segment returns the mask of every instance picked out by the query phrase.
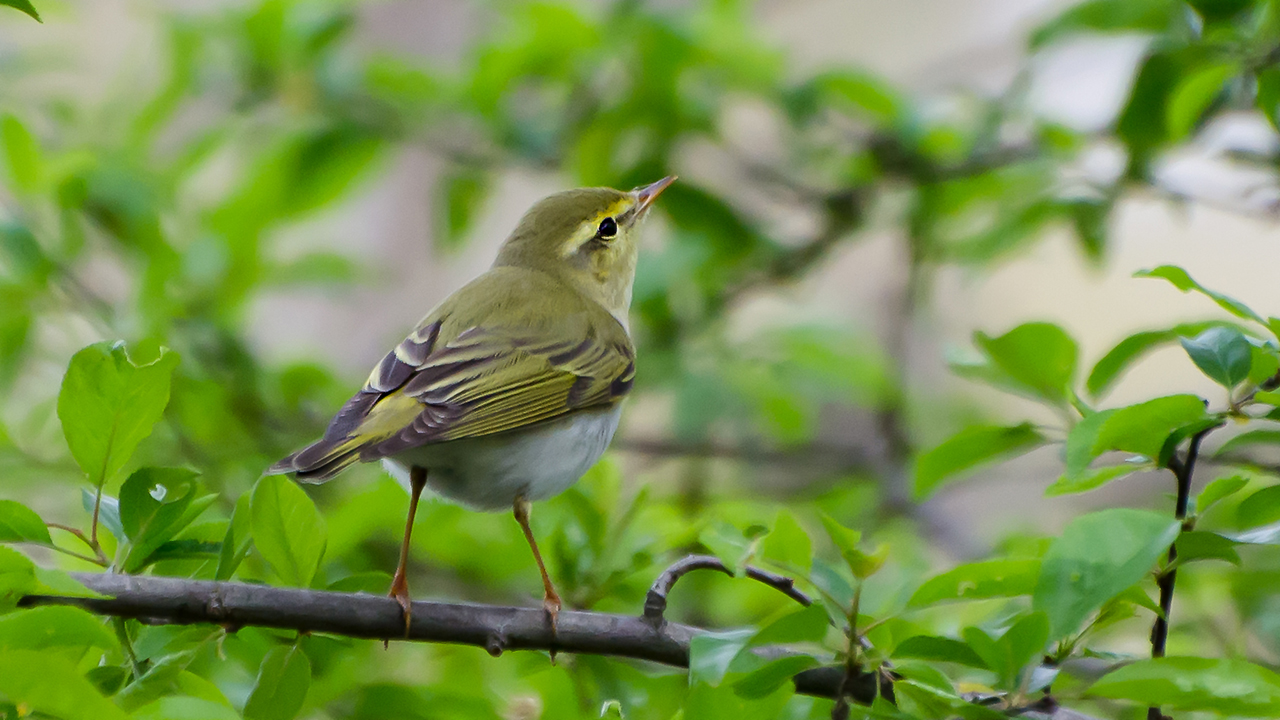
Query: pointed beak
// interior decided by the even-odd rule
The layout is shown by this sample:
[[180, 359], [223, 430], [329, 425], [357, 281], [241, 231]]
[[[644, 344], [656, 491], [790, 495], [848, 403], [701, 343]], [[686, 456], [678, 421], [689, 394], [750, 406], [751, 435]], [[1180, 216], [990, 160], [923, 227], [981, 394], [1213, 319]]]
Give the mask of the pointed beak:
[[632, 193], [637, 199], [636, 214], [638, 215], [646, 211], [664, 190], [677, 180], [677, 176], [667, 176], [660, 180], [651, 184], [639, 187], [633, 190]]

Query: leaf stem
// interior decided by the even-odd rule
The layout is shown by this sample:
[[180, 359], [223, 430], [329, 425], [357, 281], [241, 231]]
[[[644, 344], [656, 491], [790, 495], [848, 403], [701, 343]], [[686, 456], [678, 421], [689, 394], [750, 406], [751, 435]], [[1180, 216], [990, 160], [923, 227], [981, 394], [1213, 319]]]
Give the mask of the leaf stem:
[[83, 542], [89, 549], [94, 551], [96, 558], [91, 558], [54, 545], [53, 549], [78, 558], [84, 559], [104, 567], [108, 566], [110, 562], [101, 548], [100, 544], [86, 536], [83, 532], [76, 528], [58, 523], [46, 523], [46, 527], [62, 530], [71, 534]]
[[[1187, 520], [1192, 480], [1201, 442], [1211, 432], [1221, 426], [1214, 426], [1195, 433], [1191, 438], [1185, 458], [1180, 461], [1175, 455], [1170, 458], [1167, 467], [1174, 473], [1177, 483], [1176, 518], [1183, 523], [1183, 531], [1189, 530], [1194, 521]], [[1151, 633], [1152, 658], [1159, 658], [1165, 656], [1171, 609], [1176, 580], [1177, 569], [1171, 566], [1177, 560], [1176, 544], [1169, 546], [1166, 569], [1157, 577], [1157, 585], [1160, 591], [1159, 603], [1161, 612], [1156, 619]], [[1163, 720], [1164, 716], [1158, 707], [1153, 706], [1148, 709], [1147, 720]]]

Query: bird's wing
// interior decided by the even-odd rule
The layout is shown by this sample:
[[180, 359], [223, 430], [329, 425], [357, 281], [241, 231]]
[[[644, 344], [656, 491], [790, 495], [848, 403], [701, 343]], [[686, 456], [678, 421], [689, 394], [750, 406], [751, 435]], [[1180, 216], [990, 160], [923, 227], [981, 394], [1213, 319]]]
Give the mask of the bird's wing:
[[430, 318], [381, 360], [362, 389], [343, 406], [321, 440], [274, 465], [268, 472], [297, 472], [300, 479], [325, 480], [351, 463], [386, 457], [425, 444], [494, 434], [548, 420], [578, 409], [611, 405], [630, 391], [635, 372], [634, 351], [626, 331], [608, 312], [585, 305], [552, 318], [518, 318], [519, 322], [496, 323], [489, 319], [459, 327], [445, 310], [435, 319]]

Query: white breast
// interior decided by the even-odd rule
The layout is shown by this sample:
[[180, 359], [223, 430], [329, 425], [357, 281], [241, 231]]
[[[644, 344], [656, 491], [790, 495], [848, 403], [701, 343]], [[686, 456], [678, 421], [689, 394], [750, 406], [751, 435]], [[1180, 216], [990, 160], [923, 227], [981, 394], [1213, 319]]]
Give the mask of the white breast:
[[578, 480], [602, 455], [616, 431], [621, 411], [621, 403], [609, 408], [576, 412], [562, 418], [528, 428], [494, 435], [420, 446], [384, 460], [384, 466], [403, 485], [408, 485], [408, 470], [412, 465], [427, 468], [427, 487], [446, 498], [480, 510], [508, 510], [520, 494], [530, 501], [546, 499], [562, 492]]

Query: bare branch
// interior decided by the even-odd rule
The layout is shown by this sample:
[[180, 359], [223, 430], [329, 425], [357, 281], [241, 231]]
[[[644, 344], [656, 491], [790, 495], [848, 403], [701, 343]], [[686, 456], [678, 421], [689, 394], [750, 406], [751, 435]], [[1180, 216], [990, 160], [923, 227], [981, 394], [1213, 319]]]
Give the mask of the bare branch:
[[[653, 662], [676, 667], [688, 667], [690, 640], [704, 629], [667, 621], [656, 627], [642, 617], [567, 610], [560, 613], [554, 637], [542, 609], [423, 601], [413, 602], [412, 623], [406, 638], [399, 604], [389, 597], [232, 583], [106, 573], [72, 573], [77, 582], [107, 597], [25, 596], [20, 606], [72, 605], [103, 615], [135, 619], [148, 624], [216, 624], [233, 631], [246, 625], [380, 640], [452, 643], [482, 647], [495, 657], [508, 650], [541, 650], [612, 656]], [[825, 666], [804, 671], [792, 678], [798, 693], [822, 697], [835, 697], [845, 673], [844, 666]], [[868, 704], [877, 696], [892, 697], [891, 681], [882, 678], [878, 689], [876, 673], [861, 673], [846, 689], [855, 701]], [[1057, 720], [1093, 720], [1063, 709], [1036, 716]], [[759, 652], [770, 657], [781, 653], [779, 648], [765, 648]]]
[[[656, 579], [647, 594], [644, 606], [644, 619], [655, 627], [661, 627], [665, 622], [663, 615], [667, 606], [667, 596], [678, 580], [691, 571], [705, 569], [716, 570], [730, 576], [734, 575], [733, 571], [715, 556], [705, 555], [689, 555], [670, 566]], [[773, 587], [805, 606], [812, 605], [812, 599], [794, 586], [794, 579], [747, 565], [744, 572], [747, 577]]]

